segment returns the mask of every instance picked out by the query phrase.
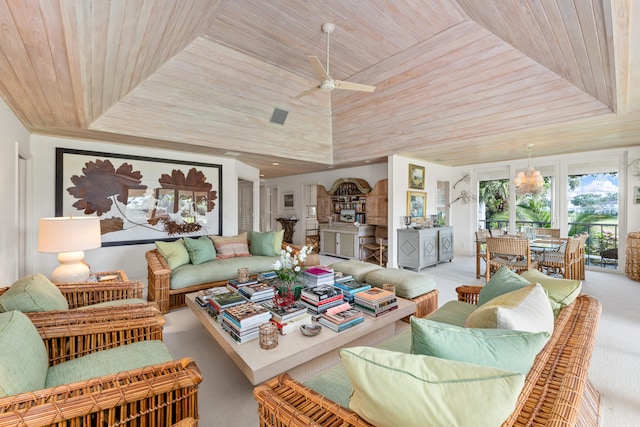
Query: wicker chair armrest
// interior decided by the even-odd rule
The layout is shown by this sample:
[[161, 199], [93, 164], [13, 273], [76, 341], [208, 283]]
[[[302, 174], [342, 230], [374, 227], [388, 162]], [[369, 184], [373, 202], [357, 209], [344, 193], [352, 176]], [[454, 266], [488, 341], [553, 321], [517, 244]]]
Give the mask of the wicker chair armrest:
[[156, 301], [162, 313], [168, 313], [170, 306], [169, 296], [170, 288], [170, 282], [171, 270], [164, 258], [156, 248], [145, 253], [145, 257], [147, 261], [148, 281], [148, 301]]
[[[258, 410], [260, 419], [276, 420], [276, 424], [263, 424], [293, 427], [300, 427], [332, 425], [366, 427], [374, 427], [354, 412], [341, 406], [298, 382], [287, 374], [283, 374], [254, 389], [253, 394], [258, 403]], [[296, 402], [291, 402], [282, 396], [292, 396]], [[340, 423], [335, 422], [340, 419]]]
[[141, 299], [143, 296], [144, 284], [139, 281], [126, 281], [85, 282], [65, 283], [55, 283], [67, 300], [70, 309], [81, 307], [98, 303], [133, 298]]
[[467, 285], [463, 285], [456, 288], [456, 292], [458, 293], [458, 301], [461, 301], [476, 305], [477, 305], [478, 301], [478, 296], [483, 286]]
[[0, 425], [43, 426], [65, 421], [69, 425], [83, 424], [93, 413], [97, 419], [128, 419], [127, 425], [135, 426], [144, 425], [171, 425], [178, 420], [189, 417], [197, 417], [197, 399], [198, 385], [202, 380], [202, 376], [194, 361], [188, 357], [174, 361], [115, 374], [8, 397], [0, 399]]
[[[43, 340], [48, 353], [50, 366], [94, 352], [135, 342], [149, 340], [162, 340], [165, 320], [162, 314], [154, 307], [131, 308], [131, 306], [122, 306], [115, 310], [106, 310], [95, 313], [82, 313], [82, 316], [70, 317], [61, 316], [56, 318], [49, 312], [28, 314]], [[130, 317], [124, 315], [128, 310]], [[62, 316], [67, 312], [59, 312]]]

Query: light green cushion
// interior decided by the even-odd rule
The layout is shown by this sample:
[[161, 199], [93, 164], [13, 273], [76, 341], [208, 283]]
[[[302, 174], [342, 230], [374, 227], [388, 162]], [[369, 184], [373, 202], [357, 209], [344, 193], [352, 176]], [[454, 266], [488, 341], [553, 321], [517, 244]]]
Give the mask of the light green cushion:
[[210, 261], [215, 260], [216, 256], [216, 252], [213, 243], [209, 237], [205, 236], [196, 239], [185, 237], [183, 239], [185, 247], [189, 255], [190, 262], [195, 265], [201, 264]]
[[489, 281], [482, 288], [478, 296], [478, 306], [480, 306], [492, 299], [505, 293], [520, 289], [532, 283], [504, 266], [501, 266], [493, 275]]
[[50, 367], [47, 373], [45, 387], [47, 388], [117, 373], [124, 371], [175, 360], [168, 349], [161, 341], [143, 341], [96, 352]]
[[477, 305], [470, 304], [462, 301], [452, 300], [447, 302], [439, 308], [425, 317], [427, 319], [438, 322], [464, 327], [468, 317], [473, 311], [477, 309]]
[[436, 282], [434, 278], [426, 274], [420, 274], [416, 272], [408, 270], [389, 268], [382, 268], [370, 272], [366, 276], [366, 282], [372, 286], [382, 288], [383, 284], [392, 284], [396, 286], [396, 294], [401, 297], [406, 298], [415, 298], [436, 289]]
[[367, 274], [375, 270], [383, 269], [378, 265], [362, 261], [354, 260], [347, 260], [331, 264], [331, 266], [335, 272], [340, 272], [346, 275], [350, 275], [358, 282], [362, 283], [366, 283], [366, 278]]
[[228, 258], [250, 256], [248, 245], [248, 233], [245, 232], [235, 236], [209, 236], [213, 241], [217, 254], [217, 258], [222, 259]]
[[[249, 231], [249, 238], [250, 244], [249, 251], [251, 255], [266, 256], [273, 256], [277, 254], [274, 251], [274, 239], [275, 231], [261, 232]], [[280, 253], [280, 250], [277, 251]]]
[[523, 273], [521, 276], [532, 283], [540, 283], [547, 292], [549, 299], [557, 303], [562, 308], [572, 303], [580, 293], [582, 281], [578, 280], [555, 278], [546, 275], [538, 270], [533, 269]]
[[189, 264], [190, 262], [189, 254], [183, 243], [183, 239], [182, 238], [172, 242], [156, 241], [155, 244], [159, 252], [165, 259], [171, 270], [182, 265]]
[[27, 316], [17, 310], [0, 314], [0, 398], [14, 395], [29, 391], [44, 389], [48, 366], [48, 355], [42, 339], [36, 329]]
[[57, 287], [44, 275], [38, 273], [32, 275], [23, 277], [14, 283], [0, 298], [0, 303], [1, 311], [17, 310], [23, 312], [37, 312], [57, 310], [68, 310], [69, 306], [67, 300]]
[[501, 295], [487, 302], [472, 312], [467, 319], [466, 327], [473, 328], [493, 328], [535, 332], [547, 332], [552, 335], [554, 324], [554, 317], [551, 305], [544, 289], [538, 284], [531, 284], [521, 289]]
[[273, 263], [279, 258], [274, 256], [250, 256], [246, 257], [236, 257], [225, 259], [216, 259], [215, 261], [197, 265], [189, 264], [181, 266], [171, 271], [170, 286], [171, 289], [181, 289], [195, 285], [218, 281], [226, 280], [236, 277], [238, 268], [249, 268], [249, 275], [255, 275], [273, 269]]
[[500, 426], [514, 409], [525, 379], [524, 375], [498, 369], [428, 356], [407, 354], [366, 347], [355, 347], [341, 350], [340, 355], [353, 386], [349, 407], [370, 423], [380, 427], [423, 427], [427, 424], [431, 427], [471, 426], [478, 427]]
[[275, 255], [279, 255], [281, 250], [282, 250], [282, 246], [284, 235], [284, 229], [279, 230], [274, 232], [273, 249], [273, 254]]
[[550, 335], [546, 332], [535, 333], [500, 329], [483, 329], [467, 328], [440, 323], [411, 316], [412, 342], [412, 353], [419, 354], [498, 368], [519, 373], [526, 375], [532, 366], [536, 356], [546, 343]]

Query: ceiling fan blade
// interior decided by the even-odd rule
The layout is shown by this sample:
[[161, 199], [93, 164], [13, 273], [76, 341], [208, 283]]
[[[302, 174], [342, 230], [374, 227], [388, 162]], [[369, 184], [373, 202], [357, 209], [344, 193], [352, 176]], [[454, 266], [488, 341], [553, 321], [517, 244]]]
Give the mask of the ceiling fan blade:
[[319, 57], [313, 56], [308, 56], [309, 61], [311, 64], [318, 78], [323, 81], [325, 80], [329, 80], [331, 79], [329, 75], [318, 58]]
[[316, 91], [320, 89], [319, 85], [315, 87], [313, 87], [305, 91], [294, 97], [295, 99], [299, 99]]
[[362, 84], [349, 82], [345, 81], [335, 80], [334, 83], [336, 89], [342, 89], [358, 91], [368, 92], [372, 92], [377, 88], [374, 86], [366, 85]]

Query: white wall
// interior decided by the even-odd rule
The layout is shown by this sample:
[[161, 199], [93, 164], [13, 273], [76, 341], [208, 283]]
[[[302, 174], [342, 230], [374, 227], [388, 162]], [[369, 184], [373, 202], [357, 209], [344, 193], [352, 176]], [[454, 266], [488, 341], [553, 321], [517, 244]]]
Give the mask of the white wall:
[[[37, 234], [39, 218], [55, 216], [55, 151], [57, 147], [161, 158], [210, 163], [222, 165], [222, 195], [218, 195], [222, 200], [223, 235], [234, 235], [237, 231], [237, 189], [238, 169], [241, 169], [244, 179], [258, 180], [259, 175], [257, 170], [243, 164], [239, 166], [236, 160], [198, 154], [182, 153], [164, 150], [131, 147], [123, 145], [51, 137], [33, 134], [31, 138], [33, 155], [33, 192], [30, 196], [34, 202], [34, 210], [29, 239], [33, 248], [31, 252], [33, 257], [32, 264], [34, 270], [49, 275], [57, 265], [56, 254], [37, 253]], [[85, 259], [91, 267], [92, 271], [110, 271], [116, 269], [123, 269], [131, 279], [146, 282], [146, 261], [143, 253], [154, 247], [153, 244], [144, 244], [99, 248], [85, 252]]]
[[4, 261], [0, 270], [0, 287], [13, 283], [19, 276], [19, 250], [18, 243], [23, 233], [19, 226], [19, 181], [18, 156], [28, 157], [30, 152], [29, 141], [29, 133], [7, 106], [0, 98], [0, 147], [2, 147], [2, 154], [0, 158], [0, 182], [3, 196], [0, 208], [0, 258]]

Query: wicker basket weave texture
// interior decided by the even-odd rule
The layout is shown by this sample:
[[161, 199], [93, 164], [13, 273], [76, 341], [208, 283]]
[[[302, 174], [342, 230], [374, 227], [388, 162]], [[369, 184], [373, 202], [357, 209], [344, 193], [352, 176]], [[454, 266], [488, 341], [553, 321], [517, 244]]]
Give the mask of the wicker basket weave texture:
[[625, 274], [631, 279], [636, 280], [640, 280], [640, 232], [633, 232], [628, 234], [626, 244], [626, 259]]

